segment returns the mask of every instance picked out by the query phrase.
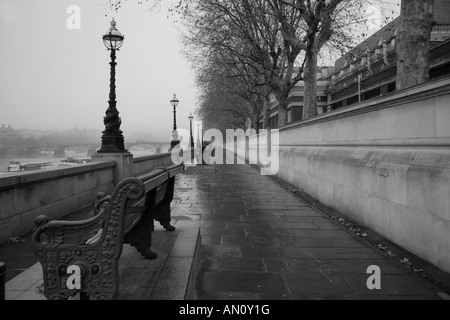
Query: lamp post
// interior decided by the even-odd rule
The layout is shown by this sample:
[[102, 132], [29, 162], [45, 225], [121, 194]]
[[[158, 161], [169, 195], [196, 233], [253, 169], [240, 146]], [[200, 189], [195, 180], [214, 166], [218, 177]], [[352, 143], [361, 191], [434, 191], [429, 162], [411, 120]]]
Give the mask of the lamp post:
[[174, 124], [172, 136], [171, 146], [171, 150], [175, 148], [179, 143], [179, 138], [177, 130], [176, 115], [176, 109], [179, 104], [179, 100], [177, 98], [175, 93], [173, 98], [170, 102], [173, 107], [174, 119]]
[[97, 153], [128, 153], [125, 149], [123, 133], [120, 128], [122, 122], [117, 109], [116, 92], [116, 50], [120, 49], [123, 43], [124, 37], [116, 28], [116, 23], [113, 18], [111, 22], [111, 27], [103, 36], [103, 41], [105, 46], [111, 53], [111, 60], [110, 64], [111, 68], [110, 75], [111, 75], [110, 82], [109, 107], [106, 112], [106, 115], [104, 119], [105, 131], [103, 131], [101, 148]]
[[193, 163], [194, 161], [194, 149], [193, 132], [193, 126], [192, 128], [194, 118], [192, 114], [192, 112], [188, 118], [190, 122], [190, 141], [191, 155], [191, 159]]

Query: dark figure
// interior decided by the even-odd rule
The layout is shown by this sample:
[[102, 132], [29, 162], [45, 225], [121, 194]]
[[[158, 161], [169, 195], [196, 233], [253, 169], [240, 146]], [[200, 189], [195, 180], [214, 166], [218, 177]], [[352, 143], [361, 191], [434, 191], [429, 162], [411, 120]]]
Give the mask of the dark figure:
[[175, 180], [175, 176], [168, 181], [166, 188], [167, 188], [166, 192], [166, 196], [156, 207], [154, 219], [160, 223], [162, 227], [166, 229], [167, 231], [172, 232], [176, 230], [176, 228], [170, 224], [171, 220], [171, 210], [170, 205], [173, 199]]

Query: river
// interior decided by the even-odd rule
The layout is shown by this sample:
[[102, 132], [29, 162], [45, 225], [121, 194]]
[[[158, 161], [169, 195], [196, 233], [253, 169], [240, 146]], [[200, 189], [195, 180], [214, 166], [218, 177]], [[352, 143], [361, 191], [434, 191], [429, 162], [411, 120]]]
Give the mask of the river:
[[[8, 167], [10, 164], [10, 162], [20, 162], [21, 164], [32, 163], [50, 162], [53, 164], [53, 168], [58, 167], [62, 160], [68, 159], [66, 157], [62, 158], [48, 157], [40, 157], [24, 158], [17, 157], [13, 158], [0, 158], [0, 178], [2, 177], [11, 176], [15, 174], [8, 172]], [[155, 154], [155, 150], [132, 150], [130, 151], [133, 155], [135, 159], [136, 158], [153, 155]], [[70, 157], [77, 158], [86, 158], [88, 154], [75, 154]], [[26, 171], [30, 173], [37, 171]]]

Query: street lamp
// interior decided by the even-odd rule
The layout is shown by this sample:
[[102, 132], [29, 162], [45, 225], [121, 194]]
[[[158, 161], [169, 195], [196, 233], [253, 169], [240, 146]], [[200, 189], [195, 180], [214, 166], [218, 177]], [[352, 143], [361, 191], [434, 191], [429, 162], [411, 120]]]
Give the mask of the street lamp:
[[171, 146], [171, 150], [175, 148], [179, 143], [179, 138], [177, 130], [176, 115], [176, 109], [179, 104], [179, 100], [177, 98], [175, 93], [173, 98], [170, 102], [173, 107], [174, 119], [174, 124], [172, 136]]
[[192, 126], [194, 118], [192, 114], [192, 112], [188, 118], [190, 122], [190, 141], [191, 153], [191, 157], [192, 163], [194, 160], [194, 149], [193, 132], [193, 128]]
[[101, 149], [97, 153], [124, 153], [128, 152], [125, 150], [123, 133], [120, 128], [122, 122], [117, 109], [116, 92], [116, 78], [115, 80], [116, 72], [116, 50], [120, 49], [123, 43], [124, 37], [116, 28], [116, 23], [113, 18], [111, 22], [111, 27], [103, 36], [103, 41], [105, 46], [111, 53], [111, 63], [110, 61], [111, 70], [109, 102], [109, 107], [106, 112], [106, 115], [104, 119], [105, 130], [103, 132]]

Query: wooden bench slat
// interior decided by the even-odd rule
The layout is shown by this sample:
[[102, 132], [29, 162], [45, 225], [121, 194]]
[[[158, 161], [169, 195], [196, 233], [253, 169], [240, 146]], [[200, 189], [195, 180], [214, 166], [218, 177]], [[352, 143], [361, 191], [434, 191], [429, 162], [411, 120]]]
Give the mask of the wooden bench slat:
[[177, 165], [167, 168], [167, 169], [169, 173], [169, 178], [172, 178], [183, 171], [183, 165]]
[[145, 189], [145, 191], [146, 193], [162, 184], [166, 181], [168, 180], [168, 176], [167, 172], [146, 181], [144, 181]]

